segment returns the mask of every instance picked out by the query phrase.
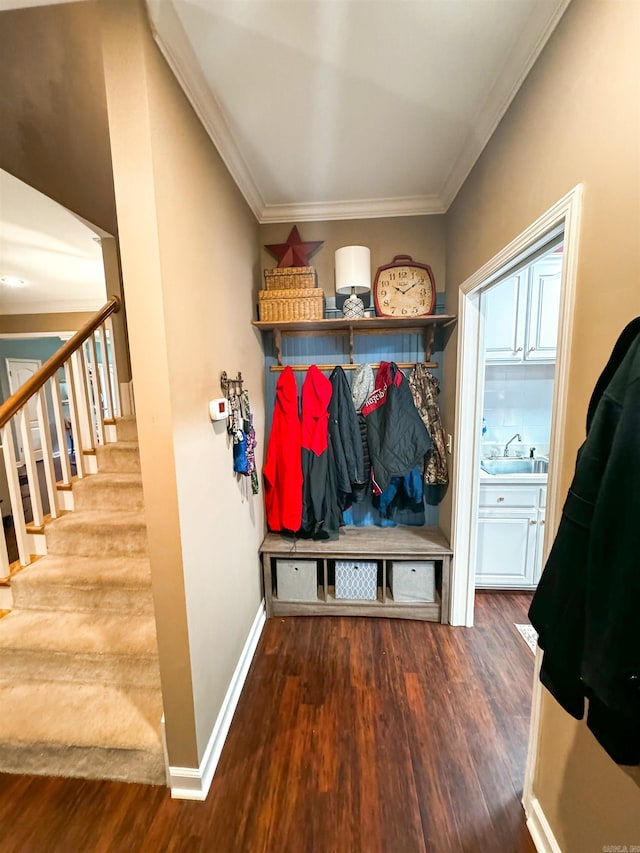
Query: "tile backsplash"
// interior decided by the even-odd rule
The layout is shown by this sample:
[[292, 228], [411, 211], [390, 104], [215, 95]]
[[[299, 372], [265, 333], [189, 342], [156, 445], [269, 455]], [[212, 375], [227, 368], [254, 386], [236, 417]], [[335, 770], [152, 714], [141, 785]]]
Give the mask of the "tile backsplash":
[[536, 455], [546, 455], [549, 447], [555, 364], [486, 364], [485, 369], [485, 385], [483, 419], [486, 430], [482, 440], [484, 455], [491, 455], [490, 450], [501, 452], [506, 442], [517, 432], [523, 440], [510, 445], [510, 452], [527, 454], [530, 447], [536, 447]]

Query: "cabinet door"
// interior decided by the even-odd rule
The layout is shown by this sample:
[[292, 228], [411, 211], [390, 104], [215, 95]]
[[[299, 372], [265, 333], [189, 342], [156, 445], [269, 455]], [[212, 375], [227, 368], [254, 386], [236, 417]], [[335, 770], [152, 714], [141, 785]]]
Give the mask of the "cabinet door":
[[478, 519], [478, 533], [476, 571], [476, 587], [508, 588], [521, 587], [529, 587], [533, 585], [538, 526], [536, 509], [517, 510], [481, 510]]
[[522, 360], [524, 352], [525, 315], [526, 311], [526, 272], [523, 271], [489, 288], [482, 296], [483, 310], [485, 318], [485, 357], [487, 361], [515, 361]]
[[529, 304], [528, 309], [525, 359], [530, 360], [552, 360], [556, 357], [561, 275], [561, 259], [550, 261], [542, 261], [532, 266], [530, 271]]
[[536, 549], [533, 570], [532, 582], [536, 587], [539, 582], [542, 572], [543, 565], [545, 522], [545, 510], [540, 508], [537, 512], [536, 543]]

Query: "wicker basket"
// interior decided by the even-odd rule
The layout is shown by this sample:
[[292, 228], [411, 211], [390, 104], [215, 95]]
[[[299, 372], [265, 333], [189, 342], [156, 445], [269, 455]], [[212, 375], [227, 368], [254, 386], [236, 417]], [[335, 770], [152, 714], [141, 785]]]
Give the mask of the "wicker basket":
[[268, 290], [274, 290], [312, 288], [317, 287], [317, 280], [315, 268], [309, 265], [304, 267], [299, 267], [277, 268], [268, 270], [264, 270], [265, 288]]
[[318, 288], [303, 288], [299, 289], [271, 290], [260, 290], [259, 295], [259, 302], [260, 320], [272, 322], [277, 321], [312, 320], [323, 319], [324, 303], [324, 295], [322, 290]]

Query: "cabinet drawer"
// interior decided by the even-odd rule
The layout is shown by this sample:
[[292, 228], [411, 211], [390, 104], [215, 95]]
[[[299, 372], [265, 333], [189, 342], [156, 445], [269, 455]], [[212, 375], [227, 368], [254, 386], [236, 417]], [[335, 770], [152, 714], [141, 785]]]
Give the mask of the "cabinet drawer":
[[277, 599], [284, 601], [318, 601], [317, 580], [317, 564], [315, 560], [299, 560], [277, 559], [276, 564], [276, 579]]
[[539, 498], [539, 487], [535, 486], [515, 486], [485, 485], [480, 487], [480, 507], [537, 507]]

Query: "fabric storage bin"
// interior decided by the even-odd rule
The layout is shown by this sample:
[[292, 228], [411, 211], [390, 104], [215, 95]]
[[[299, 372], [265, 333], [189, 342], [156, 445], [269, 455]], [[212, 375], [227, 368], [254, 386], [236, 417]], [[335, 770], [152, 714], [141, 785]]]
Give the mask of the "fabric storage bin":
[[393, 561], [390, 565], [388, 573], [389, 585], [394, 601], [399, 602], [435, 602], [435, 561]]
[[276, 561], [276, 579], [277, 599], [285, 601], [318, 601], [317, 584], [317, 565], [315, 560], [301, 560], [280, 559]]
[[345, 561], [335, 560], [335, 599], [364, 600], [377, 600], [377, 562], [351, 561]]

